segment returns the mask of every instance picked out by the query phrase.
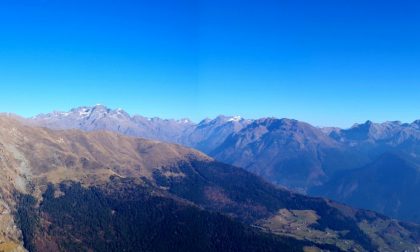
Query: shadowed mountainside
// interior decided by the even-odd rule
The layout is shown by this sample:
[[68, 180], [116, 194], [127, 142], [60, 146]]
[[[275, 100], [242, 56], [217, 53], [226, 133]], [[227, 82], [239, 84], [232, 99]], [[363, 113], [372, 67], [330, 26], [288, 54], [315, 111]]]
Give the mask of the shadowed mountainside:
[[394, 154], [387, 153], [365, 167], [359, 169], [343, 171], [337, 174], [327, 183], [319, 187], [313, 188], [310, 193], [316, 195], [322, 195], [342, 202], [346, 202], [356, 207], [361, 207], [375, 210], [390, 216], [405, 220], [420, 222], [420, 217], [418, 209], [420, 209], [420, 202], [416, 200], [420, 189], [420, 180], [419, 167], [414, 164], [407, 161]]

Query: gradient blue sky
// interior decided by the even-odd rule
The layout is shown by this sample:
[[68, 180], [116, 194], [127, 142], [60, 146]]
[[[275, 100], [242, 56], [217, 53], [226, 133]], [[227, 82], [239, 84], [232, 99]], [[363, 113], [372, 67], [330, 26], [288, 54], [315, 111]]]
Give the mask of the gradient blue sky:
[[250, 118], [269, 116], [294, 118], [318, 125], [333, 125], [345, 127], [369, 119], [375, 121], [397, 120], [412, 121], [420, 118], [420, 1], [298, 0], [253, 0], [241, 1], [237, 0], [117, 1], [3, 0], [0, 4], [0, 111], [14, 112], [26, 116], [54, 110], [63, 110], [82, 105], [104, 104], [111, 107], [121, 107], [131, 113], [169, 118], [189, 117], [196, 120], [221, 114], [238, 115]]

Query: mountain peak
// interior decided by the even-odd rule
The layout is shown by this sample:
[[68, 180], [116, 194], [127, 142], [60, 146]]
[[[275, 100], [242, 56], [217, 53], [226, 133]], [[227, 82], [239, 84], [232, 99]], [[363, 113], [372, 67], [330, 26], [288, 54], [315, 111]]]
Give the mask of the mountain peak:
[[99, 110], [108, 110], [106, 111], [110, 110], [112, 109], [110, 109], [106, 106], [101, 104], [97, 104], [91, 108], [94, 108], [92, 109]]
[[241, 122], [247, 120], [238, 115], [232, 116], [220, 115], [213, 119], [211, 119], [207, 118], [201, 121], [200, 124], [205, 123], [209, 123], [222, 124], [231, 122], [235, 123], [236, 122]]
[[355, 129], [366, 128], [364, 129], [372, 127], [375, 123], [370, 120], [368, 120], [363, 123], [357, 123], [353, 124], [353, 126], [349, 129]]
[[243, 120], [241, 116], [235, 116], [231, 117], [227, 120], [229, 121], [233, 121], [237, 122]]
[[418, 128], [420, 128], [420, 120], [416, 120], [411, 124], [414, 126]]

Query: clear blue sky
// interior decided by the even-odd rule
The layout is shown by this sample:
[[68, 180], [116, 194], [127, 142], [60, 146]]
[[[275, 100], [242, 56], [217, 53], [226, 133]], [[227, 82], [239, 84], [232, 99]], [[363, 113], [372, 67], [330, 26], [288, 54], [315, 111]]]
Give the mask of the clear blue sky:
[[0, 111], [14, 112], [26, 116], [53, 110], [66, 110], [76, 106], [100, 103], [113, 107], [121, 107], [132, 113], [170, 118], [189, 117], [196, 120], [221, 114], [238, 115], [250, 118], [269, 116], [294, 118], [318, 125], [349, 126], [355, 122], [396, 120], [409, 121], [420, 118], [420, 1], [312, 0], [257, 0], [195, 0], [114, 1], [4, 0], [0, 4]]

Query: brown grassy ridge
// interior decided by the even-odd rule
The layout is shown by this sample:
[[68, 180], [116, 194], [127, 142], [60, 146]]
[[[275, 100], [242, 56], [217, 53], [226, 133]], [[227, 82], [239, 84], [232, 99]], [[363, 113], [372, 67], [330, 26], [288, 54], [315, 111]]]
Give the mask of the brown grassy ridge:
[[[16, 195], [21, 194], [31, 194], [40, 201], [48, 183], [56, 184], [69, 180], [82, 183], [87, 186], [106, 183], [112, 175], [123, 177], [143, 177], [152, 178], [153, 172], [164, 167], [174, 165], [178, 162], [192, 160], [212, 160], [200, 152], [182, 146], [136, 138], [127, 137], [109, 132], [92, 132], [88, 133], [75, 130], [57, 131], [25, 124], [18, 116], [3, 114], [0, 117], [0, 169], [2, 176], [0, 176], [0, 204], [3, 209], [0, 214], [0, 251], [24, 251], [21, 232], [17, 229], [14, 214], [17, 206]], [[173, 171], [170, 176], [183, 176]]]
[[[192, 159], [197, 160], [212, 160], [200, 152], [178, 145], [143, 139], [126, 137], [118, 134], [104, 131], [87, 133], [76, 130], [53, 130], [25, 125], [14, 117], [2, 115], [0, 119], [0, 142], [3, 155], [8, 157], [8, 167], [15, 167], [15, 176], [9, 175], [18, 188], [21, 179], [30, 180], [36, 184], [45, 181], [56, 183], [66, 180], [74, 180], [89, 183], [106, 180], [111, 175], [116, 175], [124, 177], [150, 177], [155, 170], [165, 166], [169, 166], [178, 162]], [[17, 180], [16, 175], [21, 178]]]

